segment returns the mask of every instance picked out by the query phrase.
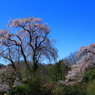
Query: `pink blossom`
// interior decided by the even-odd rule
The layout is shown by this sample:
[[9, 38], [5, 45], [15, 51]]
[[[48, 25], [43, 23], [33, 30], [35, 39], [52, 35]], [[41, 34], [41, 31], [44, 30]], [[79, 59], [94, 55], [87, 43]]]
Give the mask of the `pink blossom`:
[[9, 86], [5, 84], [1, 85], [0, 86], [0, 90], [3, 91], [8, 91], [9, 90]]

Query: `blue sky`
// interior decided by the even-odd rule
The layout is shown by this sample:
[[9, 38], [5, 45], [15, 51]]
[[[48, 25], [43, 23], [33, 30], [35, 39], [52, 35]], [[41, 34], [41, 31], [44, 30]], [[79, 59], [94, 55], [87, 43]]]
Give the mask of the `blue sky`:
[[51, 31], [50, 36], [55, 39], [57, 39], [57, 41], [55, 45], [58, 50], [59, 59], [61, 59], [76, 51], [82, 46], [86, 46], [90, 44], [95, 42], [95, 0], [0, 0], [0, 29], [2, 29], [6, 27], [7, 23], [10, 18], [19, 18], [28, 17], [32, 15], [35, 17], [41, 18], [42, 19], [44, 23], [48, 23], [46, 24], [51, 27]]

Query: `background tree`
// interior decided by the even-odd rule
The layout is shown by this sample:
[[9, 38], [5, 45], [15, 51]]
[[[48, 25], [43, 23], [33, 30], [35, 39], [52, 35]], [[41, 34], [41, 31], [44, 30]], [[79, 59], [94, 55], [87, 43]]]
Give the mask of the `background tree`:
[[77, 52], [73, 52], [75, 53], [72, 53], [68, 56], [65, 58], [64, 59], [65, 64], [70, 65], [77, 64], [78, 58], [76, 55]]
[[67, 66], [64, 62], [64, 60], [59, 60], [59, 62], [55, 63], [50, 69], [50, 76], [52, 80], [53, 81], [58, 82], [60, 80], [65, 80], [65, 76], [67, 73], [69, 69], [68, 64]]

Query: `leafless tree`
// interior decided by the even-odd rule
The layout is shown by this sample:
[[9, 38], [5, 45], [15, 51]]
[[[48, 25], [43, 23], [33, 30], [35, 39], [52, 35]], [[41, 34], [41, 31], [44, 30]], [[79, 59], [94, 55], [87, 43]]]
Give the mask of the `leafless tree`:
[[76, 55], [76, 51], [75, 53], [71, 53], [70, 55], [63, 59], [65, 63], [65, 64], [70, 65], [77, 64], [78, 58]]

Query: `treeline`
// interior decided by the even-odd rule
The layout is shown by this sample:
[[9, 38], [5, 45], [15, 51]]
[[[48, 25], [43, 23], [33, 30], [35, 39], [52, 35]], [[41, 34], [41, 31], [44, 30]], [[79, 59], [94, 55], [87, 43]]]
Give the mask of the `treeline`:
[[[16, 95], [14, 94], [21, 95], [33, 95], [31, 94], [36, 95], [49, 95], [47, 94], [52, 95], [53, 93], [53, 91], [56, 84], [57, 86], [58, 81], [61, 80], [65, 80], [65, 76], [67, 73], [69, 69], [70, 71], [70, 66], [66, 65], [64, 62], [64, 60], [60, 60], [60, 61], [54, 64], [39, 64], [39, 69], [36, 71], [34, 71], [32, 67], [34, 66], [32, 65], [31, 64], [31, 69], [26, 69], [25, 63], [23, 61], [19, 63], [20, 64], [15, 63], [17, 70], [18, 68], [19, 76], [17, 76], [15, 71], [12, 68], [11, 64], [6, 65], [6, 66], [1, 64], [0, 75], [0, 83], [2, 84], [6, 84], [11, 88], [9, 89], [8, 89], [11, 94], [12, 92], [12, 95]], [[15, 83], [18, 82], [22, 83], [22, 85], [17, 86], [13, 83]], [[20, 79], [22, 80], [19, 80]]]
[[[79, 81], [80, 77], [76, 77], [79, 75], [72, 75], [72, 66], [76, 65], [78, 61], [76, 61], [76, 64], [73, 64], [69, 63], [71, 59], [71, 57], [69, 57], [76, 54], [74, 54], [73, 53], [69, 56], [62, 60], [60, 60], [54, 64], [39, 64], [39, 68], [36, 72], [35, 70], [34, 72], [33, 65], [31, 65], [31, 69], [27, 69], [25, 64], [24, 61], [21, 61], [19, 64], [15, 63], [19, 73], [19, 76], [18, 75], [17, 77], [15, 72], [12, 68], [11, 64], [9, 64], [6, 66], [5, 67], [2, 63], [0, 66], [0, 83], [2, 84], [6, 84], [10, 86], [9, 90], [8, 88], [9, 93], [11, 93], [13, 95], [17, 94], [18, 95], [91, 95], [88, 93], [92, 93], [92, 95], [94, 95], [94, 90], [93, 90], [95, 86], [94, 87], [95, 81], [95, 71], [94, 67], [86, 71], [83, 75], [81, 81]], [[65, 81], [69, 78], [66, 76], [69, 76], [70, 77], [68, 81], [67, 82]], [[2, 93], [6, 93], [6, 91], [1, 91]], [[71, 72], [71, 74], [68, 74], [68, 72]], [[21, 80], [19, 80], [19, 78], [20, 76]], [[70, 78], [73, 76], [73, 79]], [[74, 60], [73, 57], [72, 60]], [[77, 72], [77, 70], [74, 71]], [[73, 70], [75, 69], [74, 67]], [[69, 61], [66, 61], [67, 60]]]

